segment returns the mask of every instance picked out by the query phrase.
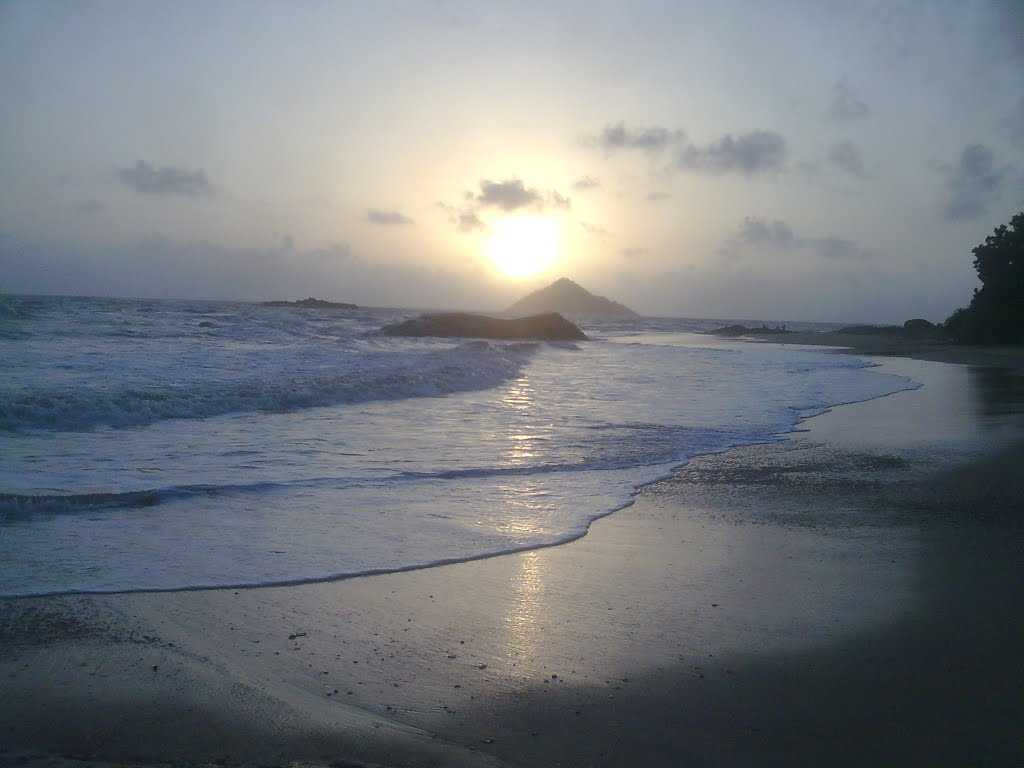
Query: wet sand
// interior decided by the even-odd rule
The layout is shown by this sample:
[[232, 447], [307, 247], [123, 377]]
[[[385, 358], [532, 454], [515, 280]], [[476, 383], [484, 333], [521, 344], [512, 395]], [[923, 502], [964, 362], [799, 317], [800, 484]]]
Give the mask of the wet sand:
[[934, 764], [1011, 765], [1024, 763], [1024, 677], [1020, 574], [1024, 558], [1021, 378], [1001, 369], [887, 359], [882, 366], [925, 382], [925, 388], [825, 413], [783, 442], [701, 458], [639, 494], [636, 505], [597, 522], [586, 537], [564, 546], [414, 572], [287, 588], [9, 600], [0, 602], [0, 761], [47, 765], [45, 754], [64, 756], [63, 766], [89, 761], [193, 764], [566, 765]]

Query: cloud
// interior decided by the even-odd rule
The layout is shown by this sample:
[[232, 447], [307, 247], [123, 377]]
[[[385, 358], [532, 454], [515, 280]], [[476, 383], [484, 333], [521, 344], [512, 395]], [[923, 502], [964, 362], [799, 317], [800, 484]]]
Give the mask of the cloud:
[[469, 232], [482, 230], [486, 228], [485, 224], [477, 215], [474, 211], [465, 211], [458, 214], [456, 223], [460, 231], [465, 232]]
[[623, 121], [618, 123], [606, 125], [602, 132], [597, 136], [588, 137], [583, 141], [587, 145], [597, 147], [609, 152], [620, 150], [638, 150], [653, 154], [660, 153], [671, 145], [685, 140], [685, 133], [680, 130], [670, 130], [659, 126], [637, 129], [629, 129]]
[[1022, 97], [1013, 110], [1003, 121], [1003, 126], [1010, 140], [1016, 147], [1024, 149], [1024, 97]]
[[214, 190], [204, 170], [189, 171], [171, 166], [155, 167], [144, 161], [139, 160], [134, 167], [117, 169], [116, 174], [119, 180], [138, 194], [152, 196], [180, 196], [196, 198], [213, 196]]
[[579, 191], [584, 191], [596, 188], [600, 186], [600, 180], [591, 176], [584, 176], [572, 184], [572, 189]]
[[[442, 202], [437, 202], [438, 207], [446, 212], [450, 223], [455, 226], [460, 232], [467, 233], [485, 230], [486, 226], [485, 222], [481, 220], [472, 206], [460, 209]], [[469, 200], [473, 199], [472, 193], [468, 193]]]
[[[785, 139], [778, 133], [771, 131], [755, 131], [735, 136], [728, 134], [712, 144], [703, 147], [687, 142], [685, 131], [668, 129], [658, 126], [631, 130], [624, 122], [607, 125], [600, 135], [584, 138], [584, 144], [604, 149], [607, 154], [617, 150], [637, 150], [651, 154], [658, 154], [672, 146], [679, 147], [675, 163], [679, 170], [721, 174], [734, 171], [748, 175], [781, 168], [785, 160], [787, 151]], [[648, 200], [662, 199], [655, 193], [648, 196]]]
[[850, 121], [865, 118], [870, 115], [871, 110], [867, 103], [862, 100], [858, 93], [845, 77], [835, 83], [832, 90], [832, 98], [829, 109], [829, 113], [832, 118], [839, 121]]
[[836, 261], [861, 261], [871, 258], [871, 254], [851, 241], [846, 239], [832, 236], [804, 241], [806, 245], [814, 250], [818, 256], [824, 259]]
[[948, 184], [950, 197], [944, 210], [944, 217], [950, 221], [967, 220], [977, 218], [986, 212], [988, 208], [1000, 195], [1005, 184], [1008, 168], [996, 168], [994, 155], [991, 149], [981, 144], [975, 144], [964, 147], [957, 165], [952, 171]]
[[91, 217], [97, 215], [105, 210], [105, 206], [101, 203], [93, 199], [88, 199], [77, 204], [74, 208], [75, 212], [80, 215], [86, 217]]
[[554, 207], [567, 210], [571, 209], [571, 199], [561, 195], [556, 191], [552, 190], [550, 194], [550, 202]]
[[553, 189], [546, 194], [536, 189], [527, 187], [521, 179], [513, 178], [502, 181], [483, 180], [479, 181], [479, 192], [466, 191], [460, 204], [452, 205], [442, 202], [437, 203], [438, 207], [446, 212], [451, 223], [464, 233], [487, 230], [487, 223], [481, 215], [488, 209], [495, 209], [508, 213], [530, 208], [536, 211], [541, 211], [548, 207], [565, 210], [571, 210], [572, 200]]
[[780, 134], [770, 131], [755, 131], [737, 136], [729, 134], [716, 142], [705, 147], [690, 145], [681, 150], [677, 159], [677, 166], [680, 170], [718, 174], [733, 172], [749, 175], [782, 169], [787, 153], [786, 141]]
[[499, 182], [487, 180], [480, 180], [480, 194], [475, 197], [476, 202], [483, 207], [495, 207], [505, 211], [512, 211], [533, 205], [542, 206], [544, 202], [544, 196], [536, 190], [527, 188], [521, 179], [510, 179]]
[[762, 254], [768, 252], [808, 252], [818, 258], [830, 261], [864, 261], [872, 258], [873, 254], [849, 240], [834, 236], [811, 238], [799, 236], [788, 223], [778, 220], [768, 222], [760, 219], [748, 217], [744, 220], [736, 236], [727, 241], [720, 250], [720, 254], [733, 260], [751, 254]]
[[866, 175], [862, 153], [859, 147], [849, 140], [836, 143], [829, 149], [829, 159], [832, 164], [841, 170], [860, 178], [865, 178]]
[[778, 220], [769, 223], [762, 220], [747, 217], [741, 226], [737, 240], [741, 243], [749, 245], [766, 245], [777, 248], [787, 249], [795, 246], [797, 239], [791, 227], [784, 222]]
[[645, 199], [649, 202], [654, 203], [663, 201], [671, 198], [671, 194], [663, 192], [651, 192], [646, 195]]
[[648, 253], [648, 249], [641, 247], [628, 247], [620, 250], [620, 254], [623, 258], [630, 259], [645, 255]]
[[414, 224], [414, 220], [402, 214], [396, 210], [386, 211], [375, 209], [370, 209], [367, 214], [367, 220], [371, 223], [383, 226], [409, 226]]
[[513, 178], [502, 181], [480, 180], [478, 194], [467, 190], [463, 197], [463, 203], [457, 206], [438, 201], [437, 205], [448, 214], [450, 222], [463, 232], [472, 232], [486, 229], [487, 225], [480, 213], [490, 207], [508, 213], [528, 208], [540, 211], [549, 206], [556, 209], [571, 210], [572, 200], [555, 190], [545, 194], [536, 189], [527, 187], [521, 179]]
[[605, 238], [611, 237], [611, 233], [607, 230], [599, 226], [590, 224], [586, 222], [581, 221], [580, 224], [585, 231], [592, 236], [604, 239]]

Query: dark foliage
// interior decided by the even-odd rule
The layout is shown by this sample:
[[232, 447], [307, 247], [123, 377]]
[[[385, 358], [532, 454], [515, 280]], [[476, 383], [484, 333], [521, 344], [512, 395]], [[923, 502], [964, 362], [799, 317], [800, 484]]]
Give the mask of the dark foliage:
[[1024, 344], [1024, 211], [1012, 217], [1009, 225], [1000, 225], [984, 242], [973, 249], [974, 265], [982, 285], [976, 289], [969, 307], [956, 310], [945, 323], [946, 331], [959, 342], [974, 344]]

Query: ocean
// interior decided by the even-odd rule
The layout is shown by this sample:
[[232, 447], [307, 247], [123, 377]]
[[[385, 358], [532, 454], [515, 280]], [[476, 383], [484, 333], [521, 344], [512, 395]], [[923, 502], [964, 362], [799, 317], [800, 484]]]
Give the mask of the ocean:
[[[866, 360], [814, 348], [722, 340], [700, 332], [732, 321], [659, 319], [582, 324], [591, 341], [558, 343], [386, 338], [373, 333], [383, 325], [418, 314], [408, 310], [364, 309], [349, 312], [218, 302], [7, 296], [0, 303], [0, 595], [166, 590], [295, 583], [427, 566], [566, 542], [584, 534], [595, 519], [627, 506], [637, 490], [697, 455], [784, 438], [806, 418], [841, 404], [867, 400], [918, 386], [908, 378], [877, 372]], [[789, 324], [797, 330], [826, 330], [826, 326]]]

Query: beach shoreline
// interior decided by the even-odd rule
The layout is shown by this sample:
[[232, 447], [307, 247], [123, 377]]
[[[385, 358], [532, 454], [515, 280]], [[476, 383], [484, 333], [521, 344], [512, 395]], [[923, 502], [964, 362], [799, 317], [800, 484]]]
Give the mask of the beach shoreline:
[[[951, 367], [899, 357], [879, 359], [883, 369], [924, 378], [924, 388], [830, 411], [810, 420], [786, 440], [699, 458], [638, 494], [635, 505], [595, 522], [588, 536], [561, 546], [416, 571], [289, 587], [0, 600], [0, 676], [10, 692], [0, 703], [1, 761], [43, 765], [55, 755], [69, 764], [545, 765], [876, 763], [1008, 764], [1024, 757], [1014, 735], [1021, 730], [1020, 618], [1012, 614], [1021, 549], [1021, 442], [1019, 377], [985, 373], [1019, 366], [1020, 358], [985, 352]], [[962, 347], [922, 353], [956, 357]]]
[[786, 345], [813, 346], [837, 348], [850, 354], [885, 357], [902, 357], [919, 360], [967, 365], [1002, 367], [1015, 370], [1024, 369], [1024, 351], [1019, 347], [1010, 347], [963, 345], [946, 341], [924, 338], [915, 338], [903, 335], [871, 334], [856, 334], [833, 332], [786, 332], [760, 337], [743, 337], [743, 341]]

